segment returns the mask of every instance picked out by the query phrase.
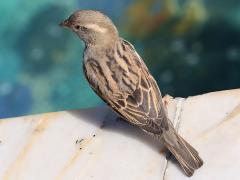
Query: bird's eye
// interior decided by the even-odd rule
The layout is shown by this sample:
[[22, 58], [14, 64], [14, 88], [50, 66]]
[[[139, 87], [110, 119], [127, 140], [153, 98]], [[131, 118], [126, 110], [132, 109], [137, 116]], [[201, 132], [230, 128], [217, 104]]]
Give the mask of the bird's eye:
[[87, 29], [87, 28], [82, 26], [76, 25], [74, 26], [75, 30], [79, 31], [77, 30], [86, 31]]
[[80, 27], [81, 26], [77, 25], [73, 27], [77, 30], [81, 29], [80, 28]]
[[81, 31], [86, 31], [87, 29], [88, 28], [82, 26], [80, 27]]

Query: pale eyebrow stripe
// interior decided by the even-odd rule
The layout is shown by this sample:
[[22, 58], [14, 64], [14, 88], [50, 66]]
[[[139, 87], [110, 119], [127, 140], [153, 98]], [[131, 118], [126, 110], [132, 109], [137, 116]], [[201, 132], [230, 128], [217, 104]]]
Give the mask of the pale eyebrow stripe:
[[94, 24], [85, 24], [84, 26], [87, 28], [94, 30], [98, 32], [104, 33], [108, 30], [107, 29], [99, 26], [100, 25]]

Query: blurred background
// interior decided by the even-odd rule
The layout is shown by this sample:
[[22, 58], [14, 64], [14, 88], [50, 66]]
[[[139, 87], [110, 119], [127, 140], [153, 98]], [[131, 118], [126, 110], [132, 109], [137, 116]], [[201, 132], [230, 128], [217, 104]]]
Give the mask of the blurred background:
[[113, 19], [123, 37], [133, 44], [148, 66], [161, 88], [163, 94], [185, 97], [215, 91], [240, 87], [240, 0], [234, 0], [141, 0], [67, 0], [10, 0], [0, 2], [1, 21], [0, 26], [0, 118], [10, 117], [36, 113], [93, 107], [103, 103], [89, 87], [82, 74], [82, 55], [84, 44], [71, 32], [58, 26], [59, 22], [67, 17], [74, 11], [78, 9], [94, 9], [101, 10]]

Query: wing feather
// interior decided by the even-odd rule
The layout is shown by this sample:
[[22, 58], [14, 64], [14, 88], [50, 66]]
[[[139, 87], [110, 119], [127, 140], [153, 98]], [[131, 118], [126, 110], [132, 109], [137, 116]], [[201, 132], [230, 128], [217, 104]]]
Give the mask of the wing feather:
[[[88, 80], [95, 92], [108, 104], [118, 113], [124, 118], [134, 124], [141, 127], [144, 130], [150, 133], [157, 134], [161, 134], [164, 129], [168, 129], [168, 120], [165, 112], [163, 107], [161, 95], [160, 91], [156, 82], [152, 76], [149, 72], [146, 66], [141, 58], [137, 53], [134, 48], [130, 43], [125, 40], [121, 39], [119, 43], [116, 47], [117, 48], [115, 52], [114, 56], [108, 56], [107, 66], [112, 70], [111, 76], [106, 75], [104, 70], [95, 70], [97, 69], [101, 69], [100, 65], [94, 70], [97, 62], [92, 63], [88, 60], [85, 64], [85, 73]], [[116, 81], [117, 87], [112, 87], [112, 89], [108, 89], [111, 87], [108, 83], [112, 81], [112, 80]], [[92, 73], [94, 73], [94, 78], [92, 77]], [[107, 76], [104, 78], [100, 76]], [[118, 58], [116, 61], [116, 57]]]

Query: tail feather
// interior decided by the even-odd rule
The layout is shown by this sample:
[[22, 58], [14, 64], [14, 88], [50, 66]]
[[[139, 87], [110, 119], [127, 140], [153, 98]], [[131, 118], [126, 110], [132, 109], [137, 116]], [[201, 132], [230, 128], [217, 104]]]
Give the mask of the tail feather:
[[203, 161], [199, 156], [197, 151], [188, 143], [181, 137], [180, 137], [174, 129], [173, 126], [172, 128], [171, 126], [169, 130], [164, 132], [162, 138], [163, 136], [163, 142], [164, 144], [175, 157], [179, 163], [183, 170], [186, 175], [190, 177], [191, 176], [193, 175], [194, 171], [195, 170], [199, 168], [203, 165]]

